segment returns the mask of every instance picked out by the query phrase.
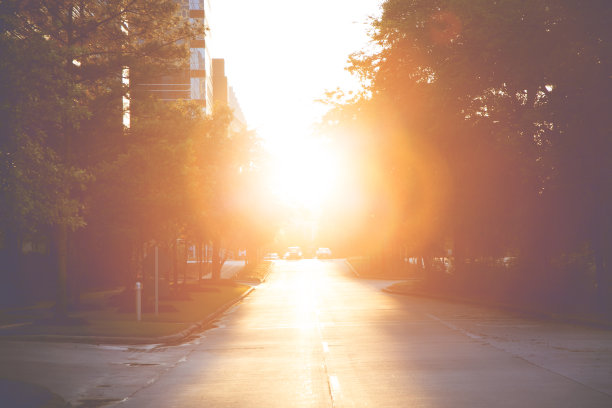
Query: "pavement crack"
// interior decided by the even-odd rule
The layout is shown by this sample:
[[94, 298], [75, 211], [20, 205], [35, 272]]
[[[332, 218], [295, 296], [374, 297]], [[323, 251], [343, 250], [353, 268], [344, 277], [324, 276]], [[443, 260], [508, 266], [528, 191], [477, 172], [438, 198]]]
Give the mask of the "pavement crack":
[[443, 320], [434, 315], [430, 314], [427, 314], [427, 316], [434, 320], [435, 320], [447, 327], [455, 331], [457, 331], [474, 340], [483, 340], [483, 337], [474, 333], [470, 332], [459, 327], [449, 322]]

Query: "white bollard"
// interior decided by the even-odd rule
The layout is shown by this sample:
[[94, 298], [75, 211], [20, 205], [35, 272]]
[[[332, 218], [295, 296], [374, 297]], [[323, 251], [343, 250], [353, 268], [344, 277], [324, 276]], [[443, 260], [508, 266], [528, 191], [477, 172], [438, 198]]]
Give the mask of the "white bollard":
[[136, 309], [137, 321], [141, 321], [141, 296], [142, 286], [140, 282], [136, 282], [136, 288], [135, 286], [136, 294]]
[[155, 316], [158, 316], [159, 312], [159, 261], [158, 246], [156, 246], [155, 249], [155, 287], [154, 285], [155, 293]]

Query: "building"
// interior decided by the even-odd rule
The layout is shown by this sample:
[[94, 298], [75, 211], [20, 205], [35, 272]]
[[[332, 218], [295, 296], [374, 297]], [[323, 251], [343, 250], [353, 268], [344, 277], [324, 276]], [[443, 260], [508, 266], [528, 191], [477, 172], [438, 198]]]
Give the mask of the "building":
[[228, 81], [225, 71], [225, 59], [211, 58], [211, 38], [210, 21], [211, 11], [210, 0], [177, 0], [180, 6], [178, 12], [181, 17], [189, 20], [197, 29], [199, 35], [189, 44], [190, 54], [189, 69], [181, 70], [169, 75], [151, 79], [136, 81], [137, 91], [152, 94], [163, 101], [188, 100], [200, 101], [207, 114], [211, 114], [215, 103], [219, 103], [227, 105], [233, 110], [235, 119], [233, 126], [241, 126], [246, 127], [246, 121], [232, 88], [228, 86]]
[[247, 125], [246, 119], [235, 94], [233, 89], [230, 85], [228, 88], [228, 105], [232, 110], [234, 114], [234, 120], [239, 123], [244, 127], [248, 126]]
[[157, 78], [149, 79], [137, 84], [140, 91], [153, 94], [158, 98], [165, 101], [184, 100], [192, 100], [200, 102], [208, 114], [212, 113], [213, 97], [212, 68], [212, 60], [210, 56], [210, 32], [209, 28], [210, 6], [210, 0], [177, 0], [180, 6], [179, 11], [180, 16], [189, 20], [196, 27], [197, 37], [189, 43], [190, 54], [189, 68]]
[[225, 74], [225, 63], [224, 59], [217, 59], [212, 59], [212, 65], [213, 69], [212, 73], [213, 91], [213, 99], [214, 103], [219, 104], [228, 105], [228, 84], [227, 77]]
[[212, 60], [213, 103], [227, 105], [233, 111], [234, 117], [233, 127], [238, 127], [247, 128], [246, 120], [237, 99], [232, 87], [228, 85], [228, 80], [225, 71], [225, 60], [216, 58]]

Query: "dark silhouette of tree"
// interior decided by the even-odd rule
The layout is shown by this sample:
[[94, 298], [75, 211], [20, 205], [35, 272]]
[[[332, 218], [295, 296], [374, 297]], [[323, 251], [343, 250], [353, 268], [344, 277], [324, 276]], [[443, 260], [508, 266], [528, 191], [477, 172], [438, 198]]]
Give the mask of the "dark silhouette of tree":
[[[577, 1], [419, 1], [389, 0], [382, 4], [382, 16], [373, 21], [373, 50], [352, 55], [350, 69], [367, 83], [364, 93], [349, 103], [337, 104], [327, 117], [332, 126], [343, 126], [366, 146], [367, 155], [358, 157], [359, 163], [371, 163], [379, 180], [371, 191], [373, 227], [409, 243], [418, 252], [433, 254], [448, 245], [453, 249], [455, 273], [467, 281], [475, 262], [492, 262], [506, 255], [518, 256], [523, 264], [522, 274], [548, 282], [559, 280], [572, 287], [560, 269], [580, 268], [579, 279], [589, 282], [590, 264], [596, 271], [595, 284], [603, 298], [609, 289], [609, 258], [612, 251], [610, 201], [612, 197], [610, 182], [612, 144], [610, 136], [610, 85], [612, 31], [608, 23], [612, 9], [605, 1], [590, 2], [588, 7]], [[395, 202], [394, 209], [384, 203]]]
[[[59, 274], [57, 313], [60, 318], [66, 311], [66, 284], [71, 231], [83, 226], [84, 195], [81, 190], [86, 181], [91, 181], [97, 165], [105, 160], [111, 160], [123, 150], [125, 134], [121, 124], [121, 98], [129, 89], [121, 82], [125, 67], [160, 70], [179, 64], [187, 54], [186, 46], [177, 44], [177, 40], [190, 38], [192, 31], [175, 16], [176, 4], [169, 0], [144, 1], [140, 0], [89, 2], [63, 1], [8, 1], [2, 2], [0, 10], [2, 45], [3, 99], [2, 115], [13, 118], [6, 122], [7, 143], [3, 148], [5, 200], [13, 203], [3, 215], [3, 231], [10, 253], [20, 252], [19, 243], [31, 229], [54, 229], [53, 239]], [[29, 220], [27, 225], [12, 222], [16, 216]]]

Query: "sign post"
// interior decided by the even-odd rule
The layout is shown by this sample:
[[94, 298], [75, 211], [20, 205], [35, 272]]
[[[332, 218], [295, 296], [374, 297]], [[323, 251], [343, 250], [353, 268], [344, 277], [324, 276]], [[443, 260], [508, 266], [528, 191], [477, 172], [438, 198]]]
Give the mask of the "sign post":
[[141, 291], [142, 287], [140, 282], [136, 282], [136, 288], [135, 286], [136, 294], [136, 309], [137, 321], [141, 321]]
[[155, 281], [154, 285], [155, 307], [155, 316], [158, 316], [159, 312], [159, 307], [158, 309], [159, 301], [159, 259], [158, 246], [155, 246]]

